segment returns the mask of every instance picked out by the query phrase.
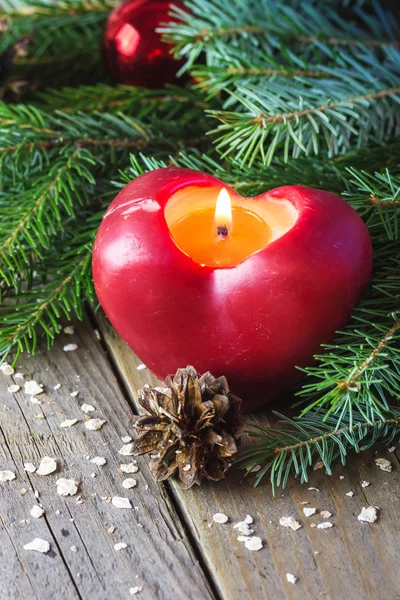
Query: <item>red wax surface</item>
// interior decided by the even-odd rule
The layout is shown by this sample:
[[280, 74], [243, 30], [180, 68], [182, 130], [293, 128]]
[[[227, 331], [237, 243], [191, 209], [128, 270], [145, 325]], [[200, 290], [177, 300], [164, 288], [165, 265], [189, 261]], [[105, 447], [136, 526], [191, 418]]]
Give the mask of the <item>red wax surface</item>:
[[232, 391], [243, 398], [245, 411], [252, 410], [288, 390], [303, 374], [294, 367], [312, 365], [314, 354], [321, 351], [320, 344], [331, 341], [336, 330], [344, 326], [365, 288], [371, 274], [372, 252], [368, 231], [360, 217], [345, 201], [327, 192], [301, 186], [285, 186], [262, 194], [255, 200], [285, 199], [291, 202], [298, 212], [298, 219], [289, 231], [234, 268], [203, 268], [180, 251], [173, 241], [165, 218], [164, 209], [170, 197], [187, 186], [226, 188], [232, 198], [239, 195], [221, 181], [209, 175], [187, 169], [165, 168], [140, 176], [125, 187], [110, 205], [96, 237], [93, 254], [93, 268], [95, 287], [101, 304], [117, 331], [146, 365], [162, 379], [190, 363], [200, 372], [211, 371], [215, 376], [226, 375]]

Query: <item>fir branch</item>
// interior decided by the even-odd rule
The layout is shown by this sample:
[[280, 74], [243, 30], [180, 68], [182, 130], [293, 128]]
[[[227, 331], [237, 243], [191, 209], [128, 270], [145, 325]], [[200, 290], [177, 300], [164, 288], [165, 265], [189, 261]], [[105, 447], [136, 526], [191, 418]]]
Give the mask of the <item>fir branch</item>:
[[250, 436], [257, 438], [259, 443], [242, 451], [238, 461], [242, 468], [250, 469], [260, 463], [264, 466], [255, 477], [257, 486], [269, 471], [273, 490], [278, 486], [285, 487], [291, 474], [300, 479], [301, 483], [307, 482], [309, 470], [319, 461], [324, 465], [327, 475], [332, 475], [332, 464], [339, 456], [342, 464], [346, 464], [347, 456], [350, 451], [360, 452], [361, 441], [364, 445], [363, 449], [367, 449], [379, 440], [389, 444], [400, 432], [400, 410], [395, 407], [388, 407], [382, 417], [372, 422], [365, 422], [362, 414], [354, 410], [351, 420], [344, 418], [339, 429], [335, 417], [321, 410], [308, 413], [306, 417], [293, 419], [274, 412], [284, 425], [291, 428], [280, 429], [263, 427], [255, 425], [249, 432]]

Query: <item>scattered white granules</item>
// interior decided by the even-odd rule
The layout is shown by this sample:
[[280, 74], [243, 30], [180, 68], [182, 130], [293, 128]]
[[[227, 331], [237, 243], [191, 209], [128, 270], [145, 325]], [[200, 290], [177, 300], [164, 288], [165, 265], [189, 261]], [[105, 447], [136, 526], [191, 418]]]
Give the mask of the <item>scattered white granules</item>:
[[111, 501], [114, 506], [118, 508], [125, 509], [132, 508], [131, 501], [127, 498], [115, 496], [116, 497], [113, 497]]
[[317, 509], [315, 508], [308, 507], [304, 507], [303, 510], [304, 515], [307, 517], [313, 516], [316, 513]]
[[24, 470], [30, 473], [34, 473], [36, 470], [36, 468], [34, 464], [30, 462], [25, 462], [24, 465]]
[[284, 517], [280, 518], [279, 523], [282, 527], [290, 528], [295, 531], [301, 528], [302, 526], [301, 524], [292, 517], [291, 516], [289, 517]]
[[16, 474], [13, 472], [9, 470], [3, 470], [5, 471], [0, 471], [0, 482], [5, 482], [14, 480], [16, 478]]
[[352, 497], [356, 494], [352, 491], [350, 491], [346, 493], [346, 496]]
[[326, 510], [324, 510], [320, 512], [321, 516], [325, 519], [330, 518], [332, 515], [332, 513]]
[[20, 372], [16, 372], [18, 373], [15, 373], [15, 378], [18, 379], [24, 379], [24, 374]]
[[36, 404], [39, 405], [43, 403], [35, 396], [31, 396], [29, 399], [32, 404]]
[[77, 397], [79, 393], [79, 391], [74, 391], [70, 393], [70, 396], [73, 397]]
[[233, 527], [236, 529], [238, 529], [239, 533], [245, 536], [248, 536], [254, 533], [254, 530], [249, 527], [249, 525], [253, 523], [254, 519], [249, 515], [247, 515], [243, 521], [236, 523]]
[[127, 544], [123, 542], [119, 542], [114, 545], [114, 550], [117, 551], [121, 551], [119, 550], [123, 549], [127, 548]]
[[320, 490], [318, 488], [314, 487], [309, 487], [308, 490], [310, 491], [314, 491], [319, 492]]
[[286, 576], [288, 582], [294, 584], [296, 583], [298, 578], [294, 575], [290, 573], [287, 573]]
[[370, 523], [374, 523], [377, 519], [378, 517], [377, 512], [378, 508], [373, 506], [366, 507], [368, 508], [363, 507], [361, 513], [357, 516], [358, 520], [361, 521]]
[[106, 420], [104, 420], [97, 418], [91, 418], [85, 422], [85, 427], [87, 430], [94, 431], [100, 430], [106, 422]]
[[53, 388], [54, 391], [56, 391], [60, 389], [61, 388], [61, 384], [59, 383], [57, 383]]
[[317, 525], [318, 530], [319, 529], [325, 529], [332, 528], [333, 526], [333, 524], [329, 522], [324, 522]]
[[122, 487], [126, 489], [130, 489], [136, 487], [137, 483], [137, 482], [135, 479], [131, 478], [126, 478], [122, 483]]
[[68, 419], [59, 424], [62, 429], [63, 428], [69, 428], [78, 423], [78, 419]]
[[74, 335], [75, 331], [73, 326], [65, 326], [63, 330], [65, 334], [70, 335]]
[[223, 513], [217, 513], [213, 515], [213, 518], [214, 522], [221, 524], [224, 524], [228, 522], [229, 518], [228, 516]]
[[258, 551], [262, 549], [263, 547], [262, 539], [260, 537], [255, 536], [248, 538], [245, 542], [245, 546], [248, 550], [253, 551]]
[[121, 440], [123, 443], [124, 444], [129, 444], [127, 443], [132, 442], [132, 437], [130, 436], [123, 436], [121, 439]]
[[375, 459], [375, 461], [376, 465], [380, 467], [380, 469], [387, 472], [391, 472], [392, 470], [392, 466], [391, 462], [384, 458], [377, 458], [379, 459]]
[[132, 595], [136, 595], [142, 591], [143, 590], [143, 586], [135, 586], [130, 588], [130, 594]]
[[23, 546], [24, 550], [36, 551], [42, 553], [47, 553], [50, 549], [50, 543], [47, 541], [40, 538], [35, 538], [33, 541]]
[[133, 450], [134, 444], [132, 443], [127, 443], [129, 444], [124, 444], [120, 450], [119, 449], [119, 454], [129, 456], [129, 455], [133, 455]]
[[56, 481], [57, 489], [57, 494], [63, 496], [72, 496], [76, 494], [78, 490], [79, 482], [77, 479], [72, 479], [60, 478]]
[[92, 405], [88, 404], [84, 404], [81, 406], [81, 410], [86, 414], [92, 412], [96, 410]]
[[147, 368], [145, 364], [142, 363], [137, 366], [137, 370], [143, 370]]
[[39, 475], [48, 475], [56, 471], [57, 469], [57, 464], [56, 460], [47, 456], [45, 456], [41, 461], [39, 466], [36, 472]]
[[120, 464], [120, 471], [124, 473], [130, 474], [138, 472], [139, 469], [137, 465], [131, 462], [132, 463], [124, 464]]
[[37, 519], [44, 515], [45, 512], [43, 508], [42, 508], [38, 505], [36, 505], [31, 509], [30, 514], [33, 518]]
[[7, 389], [8, 392], [13, 394], [19, 391], [20, 390], [20, 386], [16, 384], [11, 384]]
[[6, 363], [5, 363], [0, 366], [0, 370], [1, 370], [3, 374], [8, 375], [13, 375], [14, 373], [14, 368], [10, 365]]
[[24, 384], [24, 392], [32, 396], [38, 395], [42, 393], [43, 393], [43, 388], [34, 380], [29, 380], [31, 381], [26, 381]]
[[370, 482], [366, 481], [362, 481], [361, 483], [361, 487], [364, 488], [369, 486], [370, 484]]
[[191, 469], [191, 465], [190, 464], [186, 464], [183, 468], [183, 471], [189, 471]]
[[107, 462], [106, 458], [98, 456], [96, 456], [90, 460], [90, 462], [97, 465], [98, 466], [104, 466]]
[[76, 546], [71, 546], [70, 549], [71, 552], [75, 552], [76, 553], [78, 549]]
[[251, 473], [255, 473], [261, 470], [261, 465], [253, 465], [255, 466], [250, 465], [248, 466], [246, 466], [246, 468], [247, 472]]
[[72, 344], [68, 344], [63, 347], [64, 352], [69, 352], [74, 351], [78, 349], [78, 345], [75, 343], [70, 343]]

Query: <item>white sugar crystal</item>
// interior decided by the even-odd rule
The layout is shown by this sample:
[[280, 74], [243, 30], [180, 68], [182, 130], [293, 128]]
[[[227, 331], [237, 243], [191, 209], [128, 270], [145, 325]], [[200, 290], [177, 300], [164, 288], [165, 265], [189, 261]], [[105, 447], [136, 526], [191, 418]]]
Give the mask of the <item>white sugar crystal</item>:
[[61, 388], [61, 384], [59, 383], [57, 384], [53, 387], [53, 390], [57, 391], [58, 390]]
[[132, 443], [127, 443], [129, 444], [124, 444], [120, 450], [119, 449], [119, 454], [129, 456], [129, 455], [133, 455], [133, 450], [134, 444]]
[[70, 393], [70, 396], [73, 397], [77, 397], [79, 393], [79, 391], [74, 391]]
[[43, 388], [34, 380], [29, 380], [24, 383], [24, 392], [29, 395], [34, 396], [43, 393]]
[[346, 493], [346, 496], [353, 497], [355, 495], [353, 491], [350, 491]]
[[387, 472], [391, 472], [392, 470], [392, 466], [391, 462], [384, 458], [377, 458], [379, 459], [375, 459], [375, 461], [376, 465], [380, 467], [380, 469]]
[[13, 394], [19, 391], [20, 390], [20, 386], [16, 384], [11, 384], [7, 389], [8, 392]]
[[227, 523], [229, 518], [228, 517], [228, 516], [223, 513], [217, 513], [213, 515], [213, 518], [214, 522], [221, 524]]
[[14, 373], [14, 368], [10, 365], [6, 363], [4, 363], [0, 366], [0, 370], [1, 370], [3, 374], [8, 375], [13, 375]]
[[98, 456], [96, 456], [90, 460], [90, 462], [97, 465], [98, 466], [104, 466], [107, 462], [106, 458]]
[[254, 473], [255, 473], [261, 470], [261, 466], [259, 465], [253, 465], [255, 466], [250, 465], [246, 467], [247, 472]]
[[62, 429], [63, 428], [69, 428], [78, 423], [78, 419], [68, 419], [59, 424]]
[[183, 471], [189, 471], [191, 469], [191, 465], [190, 464], [186, 464], [183, 468]]
[[74, 335], [75, 331], [73, 326], [65, 326], [63, 330], [65, 334], [70, 335]]
[[111, 502], [115, 507], [123, 509], [133, 508], [132, 507], [130, 500], [127, 498], [115, 496], [116, 497], [113, 497]]
[[32, 404], [34, 404], [39, 405], [43, 403], [35, 396], [31, 396], [29, 399]]
[[142, 591], [143, 589], [143, 587], [141, 586], [130, 587], [130, 594], [132, 595], [136, 595]]
[[248, 550], [253, 551], [258, 551], [262, 549], [263, 547], [262, 539], [259, 537], [256, 536], [248, 538], [245, 542], [245, 546]]
[[254, 531], [254, 530], [249, 527], [250, 522], [249, 524], [245, 519], [244, 521], [236, 523], [233, 527], [236, 529], [238, 529], [239, 533], [245, 536], [248, 536], [255, 532]]
[[126, 464], [121, 464], [120, 466], [120, 470], [121, 472], [130, 474], [138, 472], [139, 469], [137, 465], [133, 463], [130, 463]]
[[295, 531], [301, 528], [302, 526], [301, 524], [292, 517], [288, 517], [284, 517], [280, 518], [279, 522], [281, 526], [288, 528], [290, 528]]
[[100, 430], [106, 422], [107, 421], [97, 418], [92, 418], [85, 422], [85, 427], [87, 430], [94, 431]]
[[315, 514], [317, 510], [316, 508], [306, 507], [304, 507], [303, 510], [304, 515], [307, 517], [309, 517]]
[[122, 542], [118, 542], [120, 543], [116, 543], [114, 546], [115, 551], [121, 551], [119, 550], [123, 549], [127, 548], [127, 544]]
[[50, 549], [50, 543], [47, 541], [40, 538], [35, 538], [33, 541], [23, 546], [24, 550], [36, 551], [42, 553], [47, 553]]
[[126, 489], [130, 489], [135, 487], [137, 485], [137, 481], [135, 479], [131, 478], [126, 478], [122, 483], [122, 487]]
[[56, 482], [57, 488], [57, 494], [63, 496], [72, 496], [76, 494], [78, 490], [79, 482], [78, 480], [74, 479], [59, 478]]
[[132, 437], [130, 436], [123, 436], [121, 439], [123, 443], [123, 444], [127, 444], [131, 442], [132, 442]]
[[9, 470], [3, 470], [5, 471], [0, 471], [0, 482], [5, 482], [14, 480], [16, 478], [16, 474], [13, 472]]
[[24, 465], [25, 472], [26, 471], [30, 473], [34, 473], [36, 470], [36, 468], [34, 464], [30, 462], [25, 462]]
[[137, 366], [137, 370], [143, 370], [147, 368], [145, 364], [142, 363]]
[[332, 515], [332, 513], [326, 510], [324, 510], [320, 512], [321, 516], [325, 519], [330, 518]]
[[88, 404], [84, 404], [81, 406], [81, 410], [86, 414], [92, 412], [96, 410], [92, 405]]
[[373, 506], [366, 507], [368, 508], [363, 507], [361, 513], [357, 516], [358, 520], [365, 522], [374, 523], [377, 519], [378, 517], [377, 512], [378, 508]]
[[57, 469], [57, 464], [56, 460], [47, 456], [45, 456], [41, 461], [36, 473], [39, 475], [48, 475], [56, 471]]
[[31, 516], [36, 519], [40, 518], [45, 513], [44, 509], [39, 506], [40, 505], [36, 505], [31, 509], [30, 514]]
[[362, 481], [361, 483], [361, 487], [364, 488], [369, 486], [370, 484], [370, 482], [366, 481]]
[[74, 351], [78, 349], [78, 345], [75, 343], [70, 343], [72, 344], [68, 344], [63, 347], [64, 352], [69, 352]]
[[333, 524], [329, 522], [324, 522], [317, 525], [318, 529], [325, 529], [332, 528], [333, 526]]
[[76, 546], [71, 546], [70, 549], [70, 551], [76, 553], [78, 549]]
[[298, 578], [294, 575], [290, 573], [287, 573], [286, 576], [288, 582], [294, 584], [295, 584]]

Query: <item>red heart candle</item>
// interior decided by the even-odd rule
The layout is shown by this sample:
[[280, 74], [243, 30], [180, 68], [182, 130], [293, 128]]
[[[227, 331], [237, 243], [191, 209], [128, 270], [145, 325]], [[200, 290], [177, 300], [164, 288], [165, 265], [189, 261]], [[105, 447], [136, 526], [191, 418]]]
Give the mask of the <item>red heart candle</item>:
[[186, 169], [165, 168], [138, 177], [120, 192], [107, 211], [97, 234], [93, 252], [93, 269], [96, 292], [103, 308], [118, 332], [145, 364], [162, 379], [187, 364], [193, 364], [199, 372], [211, 371], [214, 376], [226, 375], [232, 391], [244, 398], [244, 410], [250, 410], [274, 398], [291, 387], [302, 375], [297, 368], [310, 365], [321, 344], [331, 341], [336, 331], [344, 326], [365, 288], [371, 274], [372, 252], [368, 231], [358, 214], [343, 200], [327, 192], [301, 186], [285, 186], [262, 194], [254, 198], [243, 198], [214, 176]]

